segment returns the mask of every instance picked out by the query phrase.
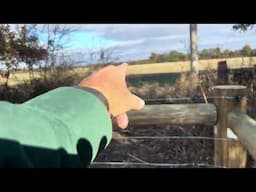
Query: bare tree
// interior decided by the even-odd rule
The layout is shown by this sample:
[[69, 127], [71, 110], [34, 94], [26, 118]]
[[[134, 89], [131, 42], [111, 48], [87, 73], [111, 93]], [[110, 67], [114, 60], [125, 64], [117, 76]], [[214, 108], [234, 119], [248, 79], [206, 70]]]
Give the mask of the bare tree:
[[98, 62], [99, 64], [104, 66], [110, 64], [112, 64], [118, 61], [119, 58], [118, 55], [117, 51], [113, 48], [100, 48], [98, 51]]
[[86, 75], [88, 75], [97, 70], [107, 65], [116, 63], [117, 62], [119, 58], [118, 53], [114, 48], [107, 48], [101, 47], [100, 49], [96, 50], [92, 50], [87, 52], [88, 56], [88, 65], [90, 66], [88, 71]]
[[46, 41], [46, 48], [49, 54], [49, 56], [45, 61], [44, 72], [44, 76], [46, 79], [46, 73], [48, 68], [50, 67], [50, 71], [52, 71], [56, 65], [56, 58], [60, 50], [62, 50], [68, 47], [68, 41], [71, 34], [77, 30], [77, 28], [72, 27], [67, 24], [44, 24], [42, 28], [42, 32], [46, 33], [47, 36]]

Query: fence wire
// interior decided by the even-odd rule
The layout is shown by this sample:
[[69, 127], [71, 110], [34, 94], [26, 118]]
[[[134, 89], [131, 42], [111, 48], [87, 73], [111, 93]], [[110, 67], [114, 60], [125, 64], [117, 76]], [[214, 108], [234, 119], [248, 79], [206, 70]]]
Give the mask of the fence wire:
[[212, 137], [196, 136], [127, 136], [123, 137], [116, 137], [113, 139], [117, 140], [134, 139], [142, 139], [140, 140], [146, 139], [157, 140], [161, 139], [168, 140], [175, 140], [179, 139], [184, 140], [212, 140], [229, 141], [231, 140], [238, 141], [234, 138], [222, 138]]
[[205, 101], [205, 99], [210, 99], [210, 100], [214, 99], [218, 99], [233, 100], [238, 100], [238, 101], [242, 98], [239, 96], [211, 96], [205, 97], [197, 95], [195, 95], [191, 97], [181, 97], [173, 98], [169, 97], [163, 98], [144, 98], [142, 99], [146, 102], [159, 101], [172, 102], [183, 101], [198, 102]]
[[186, 168], [190, 167], [197, 168], [203, 167], [212, 168], [225, 168], [227, 167], [212, 165], [213, 164], [197, 163], [173, 163], [175, 164], [167, 163], [149, 163], [131, 162], [93, 162], [92, 165], [101, 165], [124, 166], [147, 166], [154, 167], [171, 168], [182, 168], [182, 167]]

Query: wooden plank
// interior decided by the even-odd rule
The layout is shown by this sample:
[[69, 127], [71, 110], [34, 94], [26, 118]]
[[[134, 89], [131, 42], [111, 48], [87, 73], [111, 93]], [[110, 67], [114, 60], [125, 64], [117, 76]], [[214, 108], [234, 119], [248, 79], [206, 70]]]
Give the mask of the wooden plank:
[[228, 116], [229, 125], [236, 134], [238, 137], [240, 141], [245, 147], [254, 159], [255, 161], [256, 159], [256, 121], [250, 117], [245, 113], [238, 110], [229, 113]]
[[233, 131], [232, 129], [228, 128], [228, 132], [227, 137], [229, 138], [228, 143], [228, 151], [229, 149], [228, 158], [228, 167], [231, 168], [244, 168], [247, 162], [247, 152], [239, 140], [237, 136]]
[[129, 122], [130, 125], [138, 125], [159, 124], [191, 124], [191, 125], [195, 124], [214, 125], [216, 122], [217, 117], [216, 116], [216, 109], [215, 105], [211, 104], [164, 104], [160, 105], [146, 105], [143, 110], [136, 111], [132, 111], [128, 112]]

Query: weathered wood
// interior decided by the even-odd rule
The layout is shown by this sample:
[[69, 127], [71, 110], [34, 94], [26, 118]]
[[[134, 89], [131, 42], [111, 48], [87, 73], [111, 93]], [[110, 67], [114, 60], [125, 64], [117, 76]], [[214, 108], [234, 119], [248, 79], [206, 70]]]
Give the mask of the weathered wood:
[[197, 28], [197, 24], [190, 24], [190, 41], [191, 57], [191, 72], [197, 74], [198, 74], [198, 41]]
[[228, 140], [229, 138], [227, 145], [228, 143], [228, 165], [226, 165], [230, 168], [243, 168], [246, 166], [247, 160], [247, 153], [244, 147], [238, 139], [237, 135], [229, 128], [228, 129], [228, 135], [227, 133]]
[[[214, 137], [217, 138], [226, 138], [227, 136], [227, 117], [226, 119], [227, 113], [227, 101], [223, 99], [218, 98], [214, 101], [217, 106], [217, 117], [218, 117], [216, 126], [214, 128]], [[227, 141], [225, 140], [215, 140], [214, 145], [214, 164], [217, 166], [227, 166]], [[226, 94], [222, 92], [224, 91], [214, 87], [214, 95], [217, 97], [221, 96], [226, 95]]]
[[217, 117], [216, 116], [216, 109], [215, 105], [211, 104], [164, 104], [162, 105], [146, 105], [143, 110], [136, 111], [132, 111], [128, 112], [129, 122], [130, 125], [137, 125], [158, 124], [194, 124], [215, 125]]
[[238, 110], [229, 113], [228, 116], [229, 125], [236, 134], [238, 137], [240, 141], [245, 147], [254, 159], [255, 161], [256, 159], [256, 121], [250, 117], [245, 113]]
[[[214, 87], [214, 94], [217, 98], [215, 99], [215, 103], [217, 106], [217, 115], [218, 119], [215, 127], [214, 136], [217, 138], [227, 138], [228, 120], [228, 113], [234, 109], [238, 109], [241, 111], [246, 111], [246, 99], [247, 91], [245, 86], [233, 85], [220, 85]], [[239, 143], [239, 141], [236, 142], [231, 140], [230, 141], [224, 140], [216, 140], [214, 144], [214, 162], [216, 166], [233, 167], [246, 167], [246, 150]], [[220, 96], [228, 97], [230, 99], [224, 98]], [[238, 154], [237, 151], [241, 151]]]
[[217, 76], [217, 84], [220, 85], [227, 85], [228, 83], [228, 71], [227, 62], [225, 61], [220, 61], [219, 63], [218, 61]]

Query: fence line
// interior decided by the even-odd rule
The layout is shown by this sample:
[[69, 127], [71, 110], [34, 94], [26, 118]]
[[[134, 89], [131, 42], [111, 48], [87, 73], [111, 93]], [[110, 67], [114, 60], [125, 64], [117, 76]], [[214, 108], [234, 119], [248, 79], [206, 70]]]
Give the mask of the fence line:
[[[214, 164], [200, 163], [154, 163], [148, 162], [137, 157], [129, 153], [128, 152], [128, 156], [139, 162], [131, 162], [127, 161], [123, 162], [93, 162], [92, 165], [98, 165], [127, 166], [143, 166], [162, 167], [171, 168], [180, 167], [178, 168], [185, 167], [204, 167], [223, 168], [227, 168], [223, 166], [212, 165]], [[176, 139], [189, 140], [224, 140], [228, 141], [232, 140], [237, 141], [236, 139], [230, 138], [216, 138], [212, 137], [192, 136], [127, 136], [129, 137], [124, 137], [112, 138], [115, 139], [119, 140], [128, 139], [144, 139], [157, 140], [162, 139], [166, 140], [173, 139], [178, 140]]]
[[137, 166], [143, 166], [147, 165], [150, 166], [163, 167], [167, 167], [171, 168], [176, 167], [180, 168], [183, 167], [206, 167], [221, 168], [225, 168], [227, 167], [212, 165], [213, 164], [199, 163], [166, 163], [149, 163], [131, 162], [93, 162], [92, 165], [105, 165], [122, 166], [132, 165]]
[[174, 98], [170, 97], [162, 98], [153, 98], [147, 99], [149, 98], [144, 98], [142, 99], [146, 102], [155, 101], [167, 101], [171, 102], [178, 101], [193, 101], [197, 102], [201, 100], [208, 99], [220, 99], [231, 100], [235, 100], [239, 99], [239, 96], [211, 96], [205, 97], [197, 95], [195, 95], [191, 97], [178, 97]]
[[212, 137], [196, 136], [127, 136], [123, 137], [120, 137], [112, 138], [116, 140], [131, 139], [149, 139], [153, 140], [164, 139], [169, 140], [173, 139], [175, 140], [179, 139], [184, 140], [219, 140], [223, 141], [227, 140], [228, 141], [232, 140], [236, 141], [236, 139], [232, 138], [222, 138]]

